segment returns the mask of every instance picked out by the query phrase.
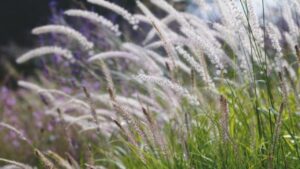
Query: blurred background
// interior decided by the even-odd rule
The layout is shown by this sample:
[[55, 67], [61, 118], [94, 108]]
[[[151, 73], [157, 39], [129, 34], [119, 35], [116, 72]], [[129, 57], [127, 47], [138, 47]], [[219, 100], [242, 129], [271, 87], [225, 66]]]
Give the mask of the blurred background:
[[[0, 86], [7, 86], [11, 88], [16, 88], [16, 83], [17, 74], [21, 74], [24, 76], [31, 74], [35, 67], [31, 65], [16, 65], [14, 61], [16, 57], [37, 45], [37, 38], [31, 34], [31, 29], [37, 26], [44, 25], [50, 22], [54, 15], [60, 14], [65, 9], [72, 8], [84, 8], [82, 7], [92, 8], [103, 15], [116, 21], [119, 19], [116, 15], [102, 8], [100, 9], [87, 5], [86, 0], [1, 0], [0, 11], [0, 22], [1, 20], [0, 32]], [[110, 0], [110, 1], [118, 4], [130, 10], [134, 9], [134, 0]]]

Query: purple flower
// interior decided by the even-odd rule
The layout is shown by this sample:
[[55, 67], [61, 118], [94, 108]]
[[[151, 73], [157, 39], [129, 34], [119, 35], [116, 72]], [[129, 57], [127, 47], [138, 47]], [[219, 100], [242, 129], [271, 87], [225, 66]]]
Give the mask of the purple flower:
[[73, 93], [72, 92], [72, 89], [68, 87], [62, 87], [62, 89], [61, 90], [66, 93], [69, 94]]
[[17, 136], [15, 132], [11, 131], [9, 131], [8, 136], [9, 139], [15, 139]]
[[9, 89], [8, 91], [7, 87], [2, 87], [0, 93], [1, 93], [0, 97], [2, 100], [6, 99], [7, 96], [8, 98], [9, 93]]
[[12, 145], [16, 148], [18, 148], [20, 146], [20, 142], [19, 141], [15, 139], [15, 140], [12, 141]]
[[93, 86], [95, 90], [98, 90], [100, 87], [100, 83], [98, 82], [94, 82]]
[[54, 128], [52, 124], [49, 123], [47, 126], [47, 130], [51, 132], [51, 130], [52, 132]]
[[33, 115], [36, 121], [41, 121], [41, 120], [43, 116], [42, 112], [34, 112]]
[[16, 105], [16, 99], [14, 97], [10, 97], [5, 100], [7, 101], [5, 101], [7, 106], [11, 106], [11, 107]]

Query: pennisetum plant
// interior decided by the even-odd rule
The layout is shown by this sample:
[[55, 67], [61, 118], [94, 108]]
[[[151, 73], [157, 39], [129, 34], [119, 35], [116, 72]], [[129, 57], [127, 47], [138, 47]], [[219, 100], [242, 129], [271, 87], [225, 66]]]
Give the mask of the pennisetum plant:
[[[58, 89], [42, 87], [42, 84], [34, 84], [20, 80], [19, 85], [47, 98], [50, 106], [45, 108], [48, 115], [58, 117], [56, 110], [61, 110], [60, 118], [83, 132], [99, 130], [99, 141], [108, 141], [111, 147], [118, 147], [114, 150], [107, 150], [105, 159], [95, 160], [92, 164], [86, 163], [87, 168], [105, 167], [112, 168], [253, 168], [300, 168], [299, 109], [298, 101], [299, 79], [299, 61], [296, 67], [291, 60], [299, 60], [299, 24], [296, 19], [300, 16], [299, 2], [295, 0], [285, 3], [283, 13], [266, 5], [264, 0], [260, 2], [263, 14], [257, 13], [252, 1], [216, 0], [210, 2], [195, 0], [200, 10], [209, 6], [219, 11], [215, 13], [218, 19], [199, 17], [188, 12], [177, 9], [170, 3], [165, 0], [136, 1], [137, 9], [134, 14], [118, 5], [107, 0], [87, 0], [87, 2], [110, 10], [121, 16], [131, 27], [134, 33], [144, 38], [143, 42], [134, 37], [128, 37], [123, 28], [92, 11], [77, 9], [66, 10], [64, 15], [85, 19], [104, 26], [120, 40], [111, 42], [113, 47], [107, 51], [97, 44], [96, 40], [67, 23], [63, 25], [48, 25], [35, 28], [32, 32], [37, 35], [49, 33], [54, 34], [62, 34], [67, 39], [62, 42], [60, 38], [50, 46], [42, 46], [26, 53], [17, 59], [17, 63], [23, 63], [43, 55], [54, 55], [64, 57], [65, 70], [56, 72], [58, 76], [72, 78], [72, 86], [76, 92], [68, 94]], [[58, 164], [67, 168], [73, 163], [68, 163], [52, 152], [48, 152], [49, 157]], [[76, 66], [84, 76], [65, 73]], [[49, 167], [51, 166], [40, 151], [36, 151], [36, 155]], [[94, 89], [86, 84], [97, 82], [103, 86], [99, 89]], [[107, 140], [125, 136], [120, 143], [114, 143]], [[47, 67], [52, 67], [51, 60], [44, 58]], [[265, 16], [276, 16], [276, 20], [269, 18]], [[89, 32], [98, 31], [91, 28]], [[292, 55], [287, 56], [289, 49]], [[155, 11], [161, 11], [159, 16]], [[282, 28], [279, 23], [285, 23]], [[63, 44], [60, 48], [57, 44]], [[72, 43], [75, 39], [76, 45]]]

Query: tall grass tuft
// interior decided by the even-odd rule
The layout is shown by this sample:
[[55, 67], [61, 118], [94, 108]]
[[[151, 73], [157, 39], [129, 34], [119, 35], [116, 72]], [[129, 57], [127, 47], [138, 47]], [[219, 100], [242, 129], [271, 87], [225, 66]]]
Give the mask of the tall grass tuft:
[[[43, 84], [36, 85], [21, 81], [19, 85], [47, 97], [52, 103], [44, 108], [49, 116], [58, 117], [56, 110], [60, 110], [60, 118], [79, 129], [84, 134], [97, 133], [96, 138], [107, 147], [93, 147], [87, 151], [92, 154], [84, 164], [87, 168], [145, 168], [149, 169], [166, 168], [205, 168], [209, 169], [242, 168], [300, 168], [299, 93], [299, 24], [297, 20], [300, 13], [292, 4], [300, 4], [292, 0], [288, 3], [282, 2], [284, 6], [282, 11], [265, 5], [265, 0], [261, 1], [262, 14], [257, 13], [251, 1], [215, 0], [211, 2], [197, 1], [199, 10], [205, 11], [209, 6], [218, 12], [214, 13], [216, 18], [196, 16], [192, 13], [175, 8], [178, 2], [170, 3], [164, 0], [136, 1], [138, 9], [133, 14], [114, 3], [103, 0], [88, 0], [89, 3], [111, 10], [124, 18], [133, 29], [133, 34], [141, 36], [143, 40], [126, 34], [125, 28], [115, 26], [93, 12], [72, 9], [64, 13], [70, 16], [78, 16], [87, 20], [94, 20], [106, 26], [114, 34], [120, 35], [118, 40], [112, 35], [111, 49], [106, 50], [97, 44], [97, 39], [81, 36], [89, 36], [94, 30], [82, 31], [77, 25], [72, 28], [70, 22], [62, 26], [48, 26], [36, 28], [33, 32], [37, 34], [50, 33], [63, 33], [72, 38], [63, 41], [63, 47], [42, 47], [30, 51], [16, 60], [19, 64], [39, 56], [56, 54], [64, 56], [66, 60], [61, 61], [65, 66], [63, 71], [57, 71], [58, 76], [72, 79], [70, 85], [76, 91], [70, 94], [58, 89], [41, 87]], [[66, 168], [72, 168], [71, 164], [75, 165], [72, 157], [68, 163], [53, 152], [48, 153], [55, 163], [51, 161], [37, 149], [36, 154], [46, 168], [55, 168], [57, 164]], [[67, 49], [73, 39], [77, 40], [84, 47]], [[100, 82], [101, 88], [94, 89], [90, 83]], [[49, 68], [53, 65], [52, 60], [43, 58]], [[271, 15], [277, 18], [272, 20]]]

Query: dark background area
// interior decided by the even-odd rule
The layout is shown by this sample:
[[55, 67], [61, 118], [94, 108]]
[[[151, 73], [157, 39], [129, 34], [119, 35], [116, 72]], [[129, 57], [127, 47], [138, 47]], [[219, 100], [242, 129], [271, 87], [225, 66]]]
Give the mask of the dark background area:
[[[0, 5], [0, 19], [1, 23], [0, 32], [0, 45], [5, 45], [10, 42], [14, 42], [19, 45], [23, 45], [27, 46], [32, 44], [32, 42], [30, 34], [30, 30], [35, 26], [47, 23], [50, 13], [49, 4], [55, 1], [47, 0], [1, 0]], [[59, 8], [65, 8], [71, 3], [67, 0], [59, 1]]]
[[[36, 26], [46, 24], [50, 18], [51, 12], [50, 7], [54, 4], [60, 10], [75, 6], [81, 5], [85, 5], [91, 8], [91, 5], [87, 5], [86, 0], [1, 0], [0, 5], [0, 19], [1, 23], [0, 30], [0, 45], [5, 45], [10, 42], [14, 42], [18, 45], [25, 46], [32, 45], [32, 37], [30, 34], [31, 29]], [[133, 8], [133, 4], [134, 0], [109, 0], [112, 2], [119, 4], [127, 9]], [[107, 10], [102, 9], [99, 11], [104, 13], [104, 14], [108, 13]]]

